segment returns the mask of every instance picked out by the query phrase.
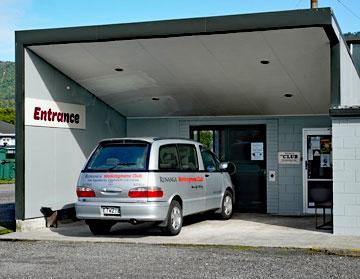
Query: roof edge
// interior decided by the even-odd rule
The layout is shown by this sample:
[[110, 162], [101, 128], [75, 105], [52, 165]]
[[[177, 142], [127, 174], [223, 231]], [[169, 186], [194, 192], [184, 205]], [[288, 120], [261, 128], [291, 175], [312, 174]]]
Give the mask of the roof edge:
[[331, 35], [332, 23], [332, 12], [330, 8], [322, 8], [318, 9], [312, 9], [281, 11], [249, 14], [219, 16], [181, 19], [119, 24], [97, 25], [93, 26], [73, 27], [45, 29], [19, 31], [15, 31], [15, 40], [18, 44], [25, 45], [59, 44], [64, 43], [89, 42], [120, 40], [161, 37], [185, 36], [190, 35], [239, 32], [261, 31], [279, 29], [300, 28], [318, 26], [324, 27], [331, 41], [337, 38], [333, 29]]
[[360, 107], [351, 107], [347, 108], [331, 108], [329, 112], [331, 117], [360, 117]]

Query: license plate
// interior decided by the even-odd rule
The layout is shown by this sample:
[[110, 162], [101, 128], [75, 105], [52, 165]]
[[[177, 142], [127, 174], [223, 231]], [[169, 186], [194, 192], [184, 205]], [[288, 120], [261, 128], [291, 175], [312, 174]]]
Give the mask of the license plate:
[[110, 215], [115, 216], [120, 216], [121, 214], [120, 207], [102, 207], [103, 213], [106, 216]]

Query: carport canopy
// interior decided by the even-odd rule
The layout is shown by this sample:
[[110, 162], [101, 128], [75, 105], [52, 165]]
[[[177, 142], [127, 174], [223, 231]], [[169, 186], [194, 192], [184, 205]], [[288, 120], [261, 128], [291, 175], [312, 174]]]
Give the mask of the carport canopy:
[[323, 26], [311, 26], [285, 27], [267, 30], [237, 31], [177, 35], [171, 36], [109, 40], [38, 44], [26, 46], [32, 51], [126, 117], [212, 116], [241, 115], [301, 115], [328, 114], [331, 101], [331, 48], [328, 34]]

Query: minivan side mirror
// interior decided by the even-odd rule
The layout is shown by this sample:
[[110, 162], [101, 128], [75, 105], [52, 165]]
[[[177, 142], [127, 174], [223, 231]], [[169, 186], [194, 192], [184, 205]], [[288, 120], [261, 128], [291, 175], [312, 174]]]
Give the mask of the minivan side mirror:
[[219, 167], [221, 171], [222, 170], [226, 171], [228, 169], [229, 165], [229, 163], [227, 162], [221, 162]]
[[234, 163], [232, 162], [221, 162], [219, 167], [221, 171], [225, 171], [229, 173], [229, 175], [233, 175], [236, 174], [236, 167]]

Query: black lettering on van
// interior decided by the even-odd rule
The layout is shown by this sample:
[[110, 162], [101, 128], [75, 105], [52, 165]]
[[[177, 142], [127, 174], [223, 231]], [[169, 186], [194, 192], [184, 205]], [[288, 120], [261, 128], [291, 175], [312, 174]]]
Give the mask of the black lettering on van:
[[176, 177], [161, 177], [160, 175], [160, 182], [163, 183], [176, 182], [174, 183], [178, 182], [178, 181]]

